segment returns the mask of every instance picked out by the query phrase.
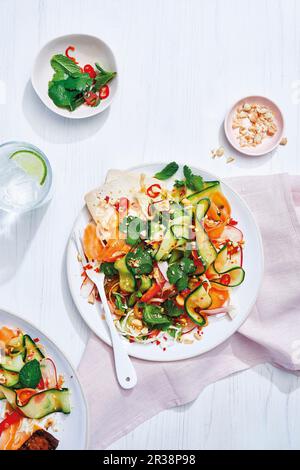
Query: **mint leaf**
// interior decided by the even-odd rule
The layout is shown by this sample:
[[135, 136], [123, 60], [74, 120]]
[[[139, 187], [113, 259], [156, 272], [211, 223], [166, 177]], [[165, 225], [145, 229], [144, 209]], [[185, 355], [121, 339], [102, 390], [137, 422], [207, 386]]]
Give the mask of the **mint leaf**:
[[155, 326], [155, 328], [162, 327], [166, 327], [171, 325], [171, 323], [167, 316], [163, 313], [163, 309], [160, 307], [154, 305], [146, 304], [145, 303], [143, 310], [143, 318], [144, 322], [151, 326]]
[[88, 74], [84, 73], [80, 73], [78, 76], [70, 77], [69, 77], [64, 81], [64, 85], [67, 90], [76, 90], [79, 92], [84, 91], [89, 87], [92, 85], [93, 81]]
[[173, 176], [177, 171], [179, 167], [177, 163], [176, 162], [172, 162], [167, 165], [159, 172], [158, 172], [153, 176], [156, 178], [160, 180], [165, 180]]
[[96, 76], [94, 85], [93, 90], [98, 91], [100, 90], [100, 88], [107, 84], [110, 81], [116, 76], [116, 72], [105, 71], [98, 63], [95, 63], [95, 65], [99, 72]]
[[51, 82], [49, 82], [49, 87], [51, 83], [56, 81], [60, 81], [64, 80], [68, 78], [68, 76], [63, 70], [59, 70], [55, 72], [52, 78]]
[[35, 389], [39, 383], [42, 377], [41, 372], [40, 365], [38, 361], [39, 360], [33, 359], [25, 364], [22, 368], [19, 374], [19, 380], [22, 386], [26, 388], [30, 388]]
[[185, 186], [186, 185], [185, 181], [181, 180], [175, 180], [174, 187], [177, 188], [181, 188]]
[[183, 169], [183, 172], [186, 179], [186, 186], [190, 189], [196, 191], [200, 191], [203, 189], [204, 185], [203, 178], [199, 175], [194, 175], [191, 170], [186, 164]]
[[55, 54], [51, 59], [50, 63], [55, 72], [63, 72], [67, 74], [69, 76], [75, 76], [81, 73], [80, 67], [76, 64], [70, 59], [66, 56], [62, 54]]
[[53, 82], [49, 87], [48, 93], [50, 98], [51, 98], [55, 105], [59, 107], [67, 107], [71, 109], [73, 109], [73, 103], [78, 93], [77, 91], [67, 91], [64, 85], [64, 81], [59, 81], [57, 82]]

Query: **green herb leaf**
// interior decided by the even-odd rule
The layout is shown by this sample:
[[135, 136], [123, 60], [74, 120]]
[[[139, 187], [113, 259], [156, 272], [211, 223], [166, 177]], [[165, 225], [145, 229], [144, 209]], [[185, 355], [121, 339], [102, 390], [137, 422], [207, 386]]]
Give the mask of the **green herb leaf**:
[[70, 59], [66, 56], [62, 54], [55, 54], [51, 59], [50, 63], [55, 72], [63, 72], [72, 77], [77, 75], [81, 73], [80, 67], [76, 64]]
[[126, 260], [127, 264], [135, 275], [148, 274], [152, 273], [153, 267], [153, 261], [151, 256], [142, 246], [138, 246], [134, 251], [130, 252], [126, 255]]
[[188, 288], [188, 276], [186, 275], [184, 275], [177, 281], [176, 286], [178, 290], [178, 291], [182, 291]]
[[84, 73], [81, 73], [77, 76], [69, 77], [65, 80], [64, 85], [67, 90], [76, 90], [79, 92], [87, 91], [85, 90], [92, 85], [93, 81], [88, 74]]
[[68, 76], [63, 70], [59, 70], [54, 73], [54, 74], [51, 81], [50, 80], [49, 85], [50, 87], [52, 83], [58, 81], [66, 80], [68, 77]]
[[171, 284], [175, 284], [178, 290], [181, 291], [187, 288], [188, 286], [189, 275], [195, 272], [196, 268], [193, 261], [187, 257], [183, 257], [180, 261], [170, 264], [167, 270], [167, 276]]
[[99, 91], [101, 87], [102, 87], [108, 83], [110, 81], [116, 76], [116, 72], [105, 71], [97, 62], [95, 65], [99, 72], [96, 76], [93, 89], [96, 91]]
[[127, 309], [127, 305], [126, 301], [122, 295], [122, 294], [116, 292], [113, 294], [115, 297], [115, 301], [117, 309], [123, 311], [121, 312], [125, 312]]
[[118, 272], [115, 268], [114, 266], [114, 262], [103, 262], [102, 264], [101, 262], [100, 271], [102, 272], [108, 277], [112, 277], [118, 274]]
[[164, 311], [166, 312], [169, 317], [176, 317], [180, 316], [183, 312], [183, 310], [176, 305], [172, 300], [168, 299], [163, 304]]
[[155, 326], [157, 328], [162, 326], [167, 327], [171, 325], [171, 323], [167, 316], [164, 313], [162, 308], [154, 305], [146, 304], [145, 304], [143, 308], [143, 318], [144, 322], [151, 326]]
[[158, 172], [153, 176], [156, 178], [160, 180], [165, 180], [173, 176], [177, 171], [179, 167], [177, 163], [176, 162], [172, 162], [167, 165], [159, 172]]
[[183, 257], [180, 261], [179, 263], [182, 269], [185, 274], [191, 274], [195, 272], [196, 270], [195, 264], [194, 263], [191, 259], [187, 257]]
[[39, 383], [42, 377], [41, 373], [40, 364], [38, 360], [34, 359], [25, 364], [22, 368], [19, 374], [19, 380], [23, 387], [35, 389]]
[[180, 279], [183, 274], [183, 272], [179, 263], [173, 263], [168, 267], [167, 271], [167, 275], [168, 279], [171, 284], [176, 284], [176, 282]]
[[185, 186], [186, 185], [185, 181], [181, 180], [175, 180], [175, 182], [173, 186], [176, 188], [181, 188]]
[[196, 191], [200, 191], [203, 189], [204, 185], [203, 178], [199, 175], [194, 175], [189, 167], [185, 165], [183, 169], [183, 172], [186, 179], [186, 184], [189, 189]]
[[71, 110], [74, 109], [74, 103], [79, 92], [75, 91], [67, 91], [64, 85], [64, 81], [58, 81], [49, 86], [49, 88], [48, 92], [49, 96], [53, 101], [56, 106], [70, 108]]

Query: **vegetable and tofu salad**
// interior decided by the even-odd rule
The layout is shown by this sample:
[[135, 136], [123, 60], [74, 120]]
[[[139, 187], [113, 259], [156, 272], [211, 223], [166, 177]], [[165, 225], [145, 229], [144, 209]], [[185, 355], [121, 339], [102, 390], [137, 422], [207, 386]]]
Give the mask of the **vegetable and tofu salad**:
[[55, 450], [59, 441], [46, 430], [54, 425], [54, 419], [47, 416], [57, 412], [70, 414], [70, 393], [68, 389], [63, 387], [64, 379], [62, 375], [57, 375], [56, 366], [52, 359], [47, 356], [44, 348], [38, 338], [33, 338], [19, 329], [14, 329], [4, 326], [0, 330], [0, 450], [16, 450], [20, 449], [39, 450]]
[[[105, 276], [105, 290], [116, 326], [120, 333], [131, 342], [146, 343], [154, 342], [164, 348], [175, 341], [190, 343], [201, 338], [204, 328], [208, 326], [211, 316], [233, 316], [234, 308], [230, 301], [231, 291], [243, 282], [245, 275], [242, 265], [244, 240], [237, 221], [232, 218], [230, 203], [223, 193], [220, 181], [206, 181], [187, 166], [183, 167], [183, 176], [180, 180], [173, 177], [179, 168], [176, 162], [172, 162], [152, 177], [142, 174], [110, 170], [104, 185], [87, 194], [85, 198], [92, 219], [85, 228], [83, 235], [83, 244], [85, 255], [95, 270], [103, 272]], [[100, 299], [95, 287], [82, 270], [82, 295], [87, 297], [90, 303]], [[165, 182], [172, 177], [172, 186], [169, 190]]]

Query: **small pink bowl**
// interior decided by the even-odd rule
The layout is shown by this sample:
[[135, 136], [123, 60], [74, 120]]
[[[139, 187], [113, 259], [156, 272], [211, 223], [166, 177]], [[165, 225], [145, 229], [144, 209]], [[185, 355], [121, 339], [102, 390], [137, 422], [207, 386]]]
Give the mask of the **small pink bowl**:
[[[253, 95], [255, 96], [249, 96], [242, 99], [235, 103], [226, 116], [224, 123], [224, 128], [226, 136], [231, 145], [240, 153], [250, 156], [260, 156], [268, 153], [274, 150], [279, 144], [283, 136], [284, 128], [284, 119], [281, 111], [275, 103], [266, 97]], [[250, 104], [254, 103], [260, 105], [260, 106], [269, 108], [274, 114], [275, 118], [274, 120], [277, 127], [277, 131], [274, 136], [265, 138], [262, 142], [255, 147], [241, 147], [237, 139], [238, 129], [232, 129], [232, 124], [235, 113], [238, 107], [242, 105], [246, 102]]]

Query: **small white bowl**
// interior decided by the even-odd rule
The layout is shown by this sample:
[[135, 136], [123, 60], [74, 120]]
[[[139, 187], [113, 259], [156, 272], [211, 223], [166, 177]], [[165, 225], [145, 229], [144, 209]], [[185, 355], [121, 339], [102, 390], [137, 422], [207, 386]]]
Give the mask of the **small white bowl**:
[[94, 67], [97, 61], [105, 70], [117, 72], [117, 67], [115, 57], [108, 45], [100, 39], [91, 35], [81, 34], [72, 34], [56, 38], [50, 41], [42, 48], [37, 56], [33, 67], [31, 79], [33, 87], [41, 100], [49, 109], [63, 117], [78, 119], [89, 117], [100, 113], [110, 105], [116, 93], [118, 85], [118, 74], [109, 84], [110, 93], [107, 99], [102, 100], [97, 107], [93, 107], [81, 105], [73, 111], [58, 107], [53, 102], [48, 95], [48, 83], [52, 78], [54, 71], [50, 64], [52, 56], [59, 53], [64, 54], [67, 47], [74, 46], [75, 50], [72, 54], [82, 67], [87, 64], [91, 64]]
[[[265, 97], [256, 95], [252, 95], [241, 99], [235, 103], [229, 111], [224, 121], [224, 128], [226, 136], [231, 145], [240, 153], [250, 156], [259, 156], [264, 155], [274, 150], [279, 144], [283, 136], [284, 130], [284, 119], [280, 108], [271, 100]], [[274, 114], [274, 120], [277, 127], [277, 131], [274, 136], [265, 138], [262, 143], [254, 147], [241, 147], [237, 139], [238, 129], [232, 129], [232, 122], [237, 108], [246, 102], [250, 104], [257, 104], [270, 109]]]

